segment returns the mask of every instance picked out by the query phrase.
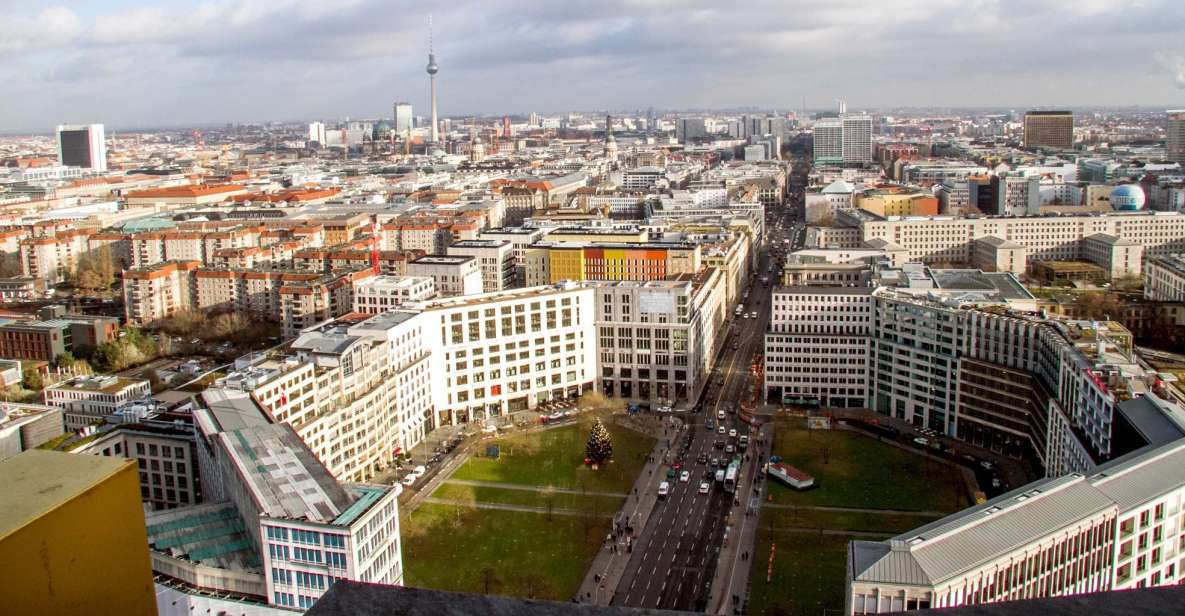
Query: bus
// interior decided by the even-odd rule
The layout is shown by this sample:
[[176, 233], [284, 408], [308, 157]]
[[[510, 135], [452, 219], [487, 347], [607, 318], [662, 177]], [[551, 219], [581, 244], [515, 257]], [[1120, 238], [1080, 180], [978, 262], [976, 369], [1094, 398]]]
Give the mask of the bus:
[[740, 464], [740, 457], [734, 458], [725, 471], [724, 484], [725, 491], [730, 493], [735, 492], [738, 476]]

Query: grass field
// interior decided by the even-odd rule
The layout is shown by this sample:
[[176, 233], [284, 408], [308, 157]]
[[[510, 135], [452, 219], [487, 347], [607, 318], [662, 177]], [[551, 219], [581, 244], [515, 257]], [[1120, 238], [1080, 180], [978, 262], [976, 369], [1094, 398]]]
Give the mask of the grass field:
[[795, 422], [779, 422], [776, 431], [774, 453], [782, 456], [784, 461], [814, 476], [818, 487], [805, 492], [798, 492], [772, 481], [769, 489], [776, 504], [817, 505], [917, 511], [954, 511], [970, 505], [961, 476], [956, 469], [937, 461], [885, 443], [859, 433], [839, 430], [821, 431], [807, 431]]
[[605, 424], [611, 435], [614, 449], [614, 460], [594, 472], [583, 464], [586, 443], [590, 426], [587, 421], [578, 424], [531, 434], [514, 435], [488, 442], [499, 445], [500, 454], [497, 459], [481, 457], [470, 458], [452, 477], [456, 479], [475, 480], [527, 485], [550, 486], [561, 488], [608, 492], [625, 492], [630, 488], [654, 442], [651, 438], [611, 424]]
[[[540, 512], [503, 511], [444, 504], [426, 503], [404, 518], [403, 530], [407, 585], [430, 588], [565, 600], [575, 595], [584, 574], [625, 497], [548, 492], [547, 487], [619, 494], [627, 494], [655, 442], [652, 438], [607, 423], [614, 447], [614, 461], [594, 471], [582, 464], [591, 422], [581, 422], [576, 425], [495, 439], [500, 449], [499, 458], [471, 457], [452, 475], [453, 479], [539, 487], [536, 491], [443, 483], [431, 496], [468, 503], [497, 503], [541, 508]], [[547, 515], [548, 501], [557, 510], [583, 511], [588, 515]]]
[[431, 495], [437, 498], [453, 500], [469, 503], [474, 502], [520, 505], [532, 507], [546, 508], [550, 499], [552, 508], [590, 512], [596, 514], [609, 515], [618, 510], [623, 502], [623, 497], [581, 495], [577, 494], [539, 492], [505, 489], [493, 487], [443, 484]]
[[546, 514], [485, 510], [446, 505], [424, 504], [404, 520], [403, 535], [407, 585], [411, 586], [469, 592], [479, 592], [561, 600], [569, 600], [579, 586], [588, 564], [600, 546], [610, 523], [608, 518], [554, 516], [549, 520]]
[[[970, 505], [958, 470], [859, 433], [838, 430], [809, 432], [797, 421], [778, 421], [773, 452], [783, 457], [784, 461], [815, 476], [818, 487], [799, 493], [772, 480], [765, 485], [774, 502], [794, 507], [762, 508], [754, 554], [748, 610], [752, 614], [819, 614], [842, 610], [847, 546], [851, 539], [877, 540], [872, 537], [844, 536], [845, 532], [879, 532], [886, 538], [926, 524], [939, 516], [933, 515], [847, 511], [822, 511], [808, 507], [826, 506], [884, 510], [952, 512]], [[771, 581], [766, 583], [771, 545], [776, 545]], [[823, 534], [809, 529], [826, 530], [840, 534]]]

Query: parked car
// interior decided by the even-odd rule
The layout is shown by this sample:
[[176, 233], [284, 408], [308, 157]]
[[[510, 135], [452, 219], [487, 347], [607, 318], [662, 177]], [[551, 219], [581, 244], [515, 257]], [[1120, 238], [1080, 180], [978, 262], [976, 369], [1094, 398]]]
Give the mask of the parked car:
[[929, 444], [929, 439], [920, 436], [914, 438], [913, 441], [917, 445], [925, 447]]

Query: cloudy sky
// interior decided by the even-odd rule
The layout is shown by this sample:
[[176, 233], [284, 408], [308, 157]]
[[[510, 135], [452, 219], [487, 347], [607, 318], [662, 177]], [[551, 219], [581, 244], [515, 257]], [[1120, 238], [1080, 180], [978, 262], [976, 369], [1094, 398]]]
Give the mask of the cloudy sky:
[[104, 122], [117, 128], [269, 120], [389, 116], [393, 99], [409, 99], [420, 114], [426, 109], [427, 15], [433, 13], [442, 115], [587, 109], [692, 108], [753, 106], [785, 109], [828, 106], [842, 96], [852, 109], [895, 106], [1166, 105], [1185, 107], [1185, 3], [1180, 0], [733, 0], [455, 0], [441, 3], [392, 0], [93, 0], [55, 3], [36, 0], [0, 0], [0, 131], [44, 131], [61, 122]]

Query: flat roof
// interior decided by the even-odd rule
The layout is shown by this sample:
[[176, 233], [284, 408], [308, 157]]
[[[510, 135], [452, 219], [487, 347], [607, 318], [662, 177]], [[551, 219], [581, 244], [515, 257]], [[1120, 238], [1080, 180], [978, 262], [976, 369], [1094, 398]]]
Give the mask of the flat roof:
[[62, 452], [32, 449], [0, 461], [0, 525], [0, 538], [8, 536], [74, 498], [79, 496], [111, 477], [137, 464], [129, 459], [88, 455], [78, 455]]
[[453, 255], [428, 255], [417, 258], [409, 263], [413, 264], [435, 264], [452, 265], [459, 264], [474, 260], [476, 257], [471, 256]]
[[1010, 273], [992, 272], [983, 272], [979, 270], [965, 269], [930, 269], [931, 276], [939, 289], [950, 292], [955, 291], [967, 291], [992, 293], [1003, 299], [1014, 300], [1033, 299], [1032, 295]]

